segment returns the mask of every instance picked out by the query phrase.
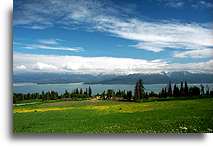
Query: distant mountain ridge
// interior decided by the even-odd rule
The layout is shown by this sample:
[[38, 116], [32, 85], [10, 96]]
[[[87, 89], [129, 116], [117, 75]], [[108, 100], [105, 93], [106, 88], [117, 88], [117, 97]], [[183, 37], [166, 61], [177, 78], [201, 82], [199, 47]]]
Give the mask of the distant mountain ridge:
[[166, 74], [168, 73], [144, 74], [132, 74], [124, 76], [118, 76], [115, 78], [105, 80], [101, 81], [97, 81], [94, 83], [99, 84], [134, 84], [138, 79], [142, 79], [145, 84], [164, 84], [169, 82], [170, 81], [173, 83], [179, 83], [182, 81], [186, 81], [189, 83], [213, 83], [213, 74], [196, 73], [182, 72], [173, 72]]
[[213, 74], [209, 73], [192, 73], [185, 71], [180, 71], [178, 72], [174, 72], [166, 73], [164, 72], [160, 73], [140, 74], [118, 75], [104, 75], [102, 74], [98, 75], [80, 74], [60, 73], [62, 74], [50, 73], [29, 73], [21, 74], [21, 73], [13, 75], [13, 83], [66, 83], [77, 83], [82, 82], [88, 84], [135, 84], [135, 83], [138, 79], [142, 79], [145, 84], [164, 84], [169, 82], [170, 81], [173, 83], [179, 83], [182, 81], [186, 81], [189, 83], [213, 83]]

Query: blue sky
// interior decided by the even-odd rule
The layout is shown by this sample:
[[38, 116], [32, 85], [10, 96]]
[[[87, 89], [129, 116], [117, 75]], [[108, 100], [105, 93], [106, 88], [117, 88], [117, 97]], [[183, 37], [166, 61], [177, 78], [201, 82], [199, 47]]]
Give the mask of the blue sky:
[[14, 0], [13, 40], [14, 60], [14, 72], [63, 72], [82, 73], [97, 74], [101, 73], [112, 74], [150, 73], [188, 70], [192, 72], [212, 72], [213, 60], [212, 61], [213, 51], [213, 41], [212, 37], [213, 33], [213, 2], [210, 0], [145, 0], [141, 1], [133, 0], [120, 1], [98, 0], [44, 0]]

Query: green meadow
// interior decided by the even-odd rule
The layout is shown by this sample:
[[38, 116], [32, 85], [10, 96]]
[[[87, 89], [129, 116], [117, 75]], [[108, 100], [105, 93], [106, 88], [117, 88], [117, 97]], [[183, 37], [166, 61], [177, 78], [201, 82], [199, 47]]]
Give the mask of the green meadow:
[[213, 133], [213, 98], [199, 98], [201, 99], [181, 100], [172, 100], [166, 101], [166, 99], [161, 101], [140, 102], [140, 103], [133, 102], [115, 101], [92, 100], [76, 101], [55, 101], [43, 103], [42, 102], [23, 105], [13, 107], [13, 132], [16, 134], [32, 134], [53, 133], [62, 134], [66, 133], [75, 134], [111, 134], [134, 133], [207, 133]]

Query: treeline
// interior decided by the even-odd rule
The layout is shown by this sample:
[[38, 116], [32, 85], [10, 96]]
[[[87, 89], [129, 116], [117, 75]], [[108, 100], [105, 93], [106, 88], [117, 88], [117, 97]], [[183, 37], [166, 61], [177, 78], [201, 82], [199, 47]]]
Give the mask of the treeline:
[[171, 82], [169, 82], [168, 86], [164, 88], [158, 93], [152, 92], [154, 91], [149, 92], [145, 92], [145, 91], [142, 80], [138, 80], [136, 83], [134, 91], [134, 94], [130, 89], [129, 91], [121, 90], [115, 91], [111, 89], [108, 90], [103, 92], [101, 95], [97, 94], [101, 99], [108, 100], [122, 100], [133, 101], [138, 102], [143, 101], [150, 98], [158, 98], [177, 97], [195, 97], [200, 96], [213, 97], [213, 90], [210, 91], [208, 84], [205, 88], [201, 83], [200, 87], [194, 86], [188, 87], [188, 85], [186, 81], [183, 83], [182, 81], [179, 88], [177, 84], [173, 84], [173, 88]]
[[210, 91], [209, 87], [207, 84], [205, 88], [201, 83], [200, 87], [196, 86], [193, 86], [189, 87], [186, 81], [184, 83], [182, 80], [179, 88], [177, 84], [175, 84], [174, 83], [173, 88], [171, 82], [169, 82], [168, 86], [164, 88], [163, 87], [160, 93], [159, 92], [159, 96], [160, 98], [173, 97], [186, 97], [203, 96], [213, 96], [213, 90]]
[[42, 91], [42, 93], [29, 93], [25, 94], [21, 93], [14, 93], [13, 96], [13, 103], [16, 103], [17, 101], [28, 100], [40, 100], [44, 101], [53, 100], [69, 98], [69, 99], [74, 100], [85, 99], [92, 96], [92, 90], [90, 86], [89, 87], [85, 89], [85, 90], [81, 88], [77, 88], [70, 92], [66, 90], [65, 91], [64, 93], [60, 94], [58, 92], [54, 91], [48, 91], [46, 92]]
[[115, 91], [111, 89], [108, 89], [105, 93], [105, 91], [101, 94], [99, 95], [98, 93], [97, 96], [99, 96], [101, 99], [106, 100], [123, 100], [139, 102], [144, 100], [142, 99], [144, 99], [146, 94], [144, 90], [143, 82], [142, 80], [138, 80], [136, 83], [135, 87], [134, 94], [133, 93], [131, 90], [125, 91], [127, 90], [121, 90]]
[[[210, 91], [208, 84], [205, 88], [201, 83], [200, 87], [194, 86], [189, 87], [186, 81], [181, 83], [179, 88], [177, 84], [172, 85], [171, 81], [170, 83], [158, 93], [153, 92], [153, 91], [149, 92], [145, 92], [145, 89], [143, 85], [143, 81], [142, 80], [138, 80], [135, 85], [134, 92], [130, 90], [118, 90], [116, 91], [112, 89], [109, 89], [100, 94], [96, 94], [94, 97], [98, 99], [109, 100], [122, 100], [139, 102], [151, 98], [157, 98], [178, 97], [187, 97], [206, 96], [213, 97], [213, 90]], [[84, 90], [85, 89], [79, 88], [75, 89], [71, 92], [65, 90], [65, 92], [61, 94], [55, 91], [51, 91], [39, 93], [29, 93], [25, 94], [19, 93], [14, 93], [13, 96], [13, 102], [16, 103], [17, 101], [28, 100], [32, 100], [39, 99], [43, 101], [60, 99], [64, 99], [69, 98], [69, 100], [82, 100], [87, 99], [92, 97], [92, 90], [90, 86], [89, 87]]]
[[111, 89], [107, 89], [109, 90], [103, 91], [103, 93], [99, 94], [99, 93], [95, 96], [97, 97], [104, 100], [118, 100], [123, 99], [131, 101], [129, 100], [131, 100], [133, 96], [132, 91], [121, 90], [115, 91]]

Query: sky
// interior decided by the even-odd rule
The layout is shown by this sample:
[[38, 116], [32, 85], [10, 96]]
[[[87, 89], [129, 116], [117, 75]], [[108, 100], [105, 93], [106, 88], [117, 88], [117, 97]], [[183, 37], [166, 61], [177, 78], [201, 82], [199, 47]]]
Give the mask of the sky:
[[13, 69], [14, 73], [40, 72], [61, 73], [98, 74], [122, 74], [145, 73], [153, 73], [179, 71], [213, 73], [213, 0], [124, 0], [120, 1], [116, 0], [20, 0], [14, 0], [13, 19]]

